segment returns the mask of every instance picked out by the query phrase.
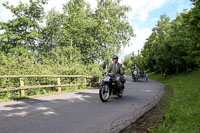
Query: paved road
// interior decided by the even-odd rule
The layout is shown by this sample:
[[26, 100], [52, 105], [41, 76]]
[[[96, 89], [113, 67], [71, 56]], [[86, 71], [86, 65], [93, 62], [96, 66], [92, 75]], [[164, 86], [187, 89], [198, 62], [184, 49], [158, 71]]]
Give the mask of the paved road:
[[106, 103], [102, 103], [99, 98], [98, 89], [94, 89], [81, 91], [72, 93], [63, 94], [48, 96], [32, 99], [26, 99], [18, 101], [13, 101], [4, 103], [0, 103], [0, 133], [108, 133], [112, 132], [116, 133], [120, 131], [124, 128], [129, 125], [133, 122], [139, 117], [154, 106], [161, 98], [164, 94], [164, 86], [156, 81], [150, 80], [147, 82], [143, 81], [133, 82], [131, 80], [129, 76], [127, 81], [124, 96], [120, 98], [114, 96]]

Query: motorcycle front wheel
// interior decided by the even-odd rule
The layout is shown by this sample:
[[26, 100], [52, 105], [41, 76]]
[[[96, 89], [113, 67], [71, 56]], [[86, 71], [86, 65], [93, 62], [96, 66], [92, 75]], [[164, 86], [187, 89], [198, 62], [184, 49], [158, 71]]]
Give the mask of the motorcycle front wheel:
[[106, 84], [104, 84], [104, 85], [100, 87], [99, 91], [99, 95], [102, 102], [107, 102], [110, 96], [110, 90], [108, 85]]

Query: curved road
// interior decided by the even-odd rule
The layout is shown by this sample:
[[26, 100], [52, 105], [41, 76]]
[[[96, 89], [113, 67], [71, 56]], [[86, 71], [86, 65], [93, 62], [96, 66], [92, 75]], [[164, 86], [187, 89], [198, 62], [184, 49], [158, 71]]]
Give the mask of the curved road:
[[48, 96], [32, 99], [26, 99], [18, 101], [14, 101], [2, 103], [0, 103], [0, 133], [107, 133], [114, 132], [112, 133], [120, 132], [124, 128], [131, 124], [138, 118], [154, 106], [161, 99], [164, 94], [164, 87], [162, 84], [152, 80], [146, 82], [143, 80], [136, 82], [132, 82], [131, 77], [127, 77], [126, 89], [122, 98], [112, 96], [107, 103], [102, 103], [99, 98], [98, 89], [93, 89], [70, 93], [55, 95]]

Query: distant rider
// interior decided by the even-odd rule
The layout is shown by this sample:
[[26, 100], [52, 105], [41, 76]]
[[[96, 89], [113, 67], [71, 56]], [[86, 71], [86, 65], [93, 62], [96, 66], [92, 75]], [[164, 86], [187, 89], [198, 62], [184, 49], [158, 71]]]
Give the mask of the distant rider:
[[139, 69], [135, 63], [132, 68], [132, 72], [135, 71], [139, 72]]
[[140, 71], [136, 64], [134, 64], [132, 68], [132, 73], [133, 75], [134, 71], [138, 72], [136, 74], [138, 77], [138, 74]]

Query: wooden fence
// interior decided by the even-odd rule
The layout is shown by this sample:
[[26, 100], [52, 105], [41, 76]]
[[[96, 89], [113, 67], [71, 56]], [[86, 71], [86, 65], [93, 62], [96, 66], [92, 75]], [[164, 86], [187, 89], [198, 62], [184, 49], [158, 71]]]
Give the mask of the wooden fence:
[[[87, 79], [89, 79], [96, 78], [92, 76], [76, 75], [12, 75], [10, 76], [0, 76], [0, 78], [8, 79], [9, 78], [20, 78], [20, 85], [19, 87], [5, 88], [0, 88], [0, 92], [4, 92], [16, 90], [20, 90], [21, 92], [21, 96], [25, 96], [25, 90], [29, 89], [38, 88], [43, 88], [58, 87], [58, 92], [61, 92], [62, 90], [61, 86], [62, 87], [64, 87], [71, 86], [69, 87], [76, 85], [85, 85], [85, 86], [89, 84], [88, 82], [87, 84]], [[57, 84], [55, 85], [41, 85], [29, 86], [25, 86], [24, 83], [24, 78], [48, 78], [46, 77], [57, 78]], [[80, 83], [82, 84], [76, 82], [75, 84], [70, 84], [72, 83], [66, 84], [61, 84], [61, 78], [82, 78], [84, 79], [84, 83]], [[97, 84], [98, 83], [100, 83], [100, 77], [96, 77], [97, 78], [98, 78]]]

